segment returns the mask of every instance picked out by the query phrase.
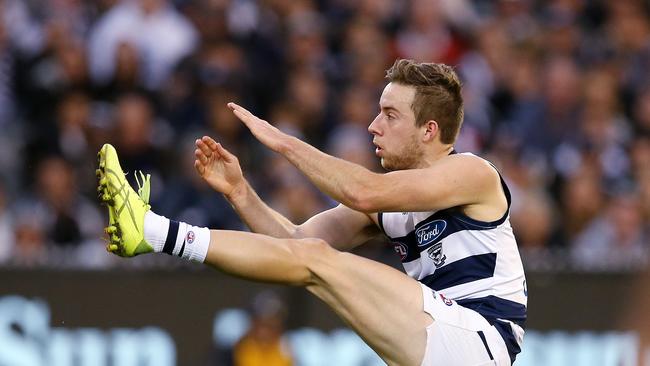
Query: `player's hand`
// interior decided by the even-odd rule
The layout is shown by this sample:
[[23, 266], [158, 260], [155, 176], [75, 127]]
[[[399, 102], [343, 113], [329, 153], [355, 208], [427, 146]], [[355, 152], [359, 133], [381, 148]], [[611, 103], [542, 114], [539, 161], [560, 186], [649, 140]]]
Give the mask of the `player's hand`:
[[202, 138], [195, 141], [196, 146], [195, 155], [196, 159], [194, 163], [195, 168], [201, 177], [215, 190], [223, 194], [228, 198], [246, 185], [241, 168], [237, 157], [229, 152], [219, 143], [207, 136], [203, 136]]
[[249, 129], [254, 136], [262, 143], [273, 151], [281, 153], [283, 148], [286, 144], [290, 136], [284, 133], [264, 120], [260, 119], [244, 108], [232, 102], [226, 104], [233, 112]]

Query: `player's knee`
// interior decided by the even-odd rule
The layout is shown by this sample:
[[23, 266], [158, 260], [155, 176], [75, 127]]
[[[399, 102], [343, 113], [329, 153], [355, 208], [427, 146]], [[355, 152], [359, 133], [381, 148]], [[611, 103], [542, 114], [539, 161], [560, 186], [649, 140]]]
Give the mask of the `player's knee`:
[[318, 277], [317, 271], [325, 264], [332, 255], [339, 252], [334, 249], [324, 240], [316, 238], [306, 238], [292, 241], [291, 246], [291, 250], [293, 254], [304, 267], [307, 275], [304, 282], [304, 285], [309, 285], [316, 284]]
[[306, 238], [302, 239], [295, 240], [293, 250], [295, 255], [304, 263], [308, 265], [312, 264], [318, 260], [336, 251], [324, 240], [316, 238]]

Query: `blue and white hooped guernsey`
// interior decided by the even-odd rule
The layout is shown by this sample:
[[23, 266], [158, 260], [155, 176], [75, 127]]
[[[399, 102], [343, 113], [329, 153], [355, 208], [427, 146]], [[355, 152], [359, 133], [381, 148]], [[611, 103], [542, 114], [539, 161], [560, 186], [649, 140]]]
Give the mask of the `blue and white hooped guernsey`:
[[479, 313], [498, 330], [505, 341], [512, 363], [521, 349], [527, 310], [527, 292], [525, 276], [517, 245], [509, 220], [511, 197], [508, 187], [501, 177], [501, 183], [508, 202], [508, 210], [498, 221], [484, 222], [470, 218], [455, 208], [432, 212], [386, 212], [378, 214], [379, 226], [391, 241], [408, 275], [463, 306]]

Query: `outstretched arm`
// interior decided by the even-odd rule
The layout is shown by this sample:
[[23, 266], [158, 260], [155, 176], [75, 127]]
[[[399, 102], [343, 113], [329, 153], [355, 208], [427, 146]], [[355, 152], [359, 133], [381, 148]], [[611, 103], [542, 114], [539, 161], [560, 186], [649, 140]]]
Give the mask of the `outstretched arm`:
[[252, 231], [278, 238], [319, 238], [326, 241], [339, 250], [348, 250], [363, 243], [378, 233], [370, 217], [366, 214], [351, 209], [342, 205], [318, 214], [299, 226], [295, 224], [263, 202], [256, 192], [243, 176], [237, 157], [211, 138], [205, 136], [196, 141], [195, 159], [195, 167], [200, 176], [214, 189], [224, 195], [244, 222]]
[[195, 161], [194, 165], [200, 176], [214, 189], [224, 195], [244, 222], [252, 231], [279, 238], [286, 238], [293, 237], [296, 227], [291, 221], [266, 205], [259, 197], [244, 177], [237, 157], [231, 153], [213, 139], [204, 135], [201, 139], [196, 140]]
[[279, 130], [235, 103], [227, 104], [236, 116], [246, 125], [258, 140], [274, 151], [281, 154], [300, 170], [322, 191], [344, 205], [358, 211], [366, 212], [397, 211], [423, 211], [438, 210], [463, 205], [481, 204], [485, 198], [494, 196], [486, 193], [500, 191], [498, 173], [484, 161], [476, 157], [463, 155], [454, 155], [436, 162], [428, 168], [396, 171], [384, 174], [374, 173], [361, 166], [326, 154], [306, 143]]

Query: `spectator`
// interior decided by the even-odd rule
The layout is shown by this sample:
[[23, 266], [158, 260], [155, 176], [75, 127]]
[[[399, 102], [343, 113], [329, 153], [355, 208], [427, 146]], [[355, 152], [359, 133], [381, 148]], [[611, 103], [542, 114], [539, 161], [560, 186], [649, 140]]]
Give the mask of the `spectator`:
[[55, 245], [62, 246], [77, 246], [88, 241], [98, 241], [97, 233], [101, 231], [103, 221], [97, 207], [79, 194], [72, 168], [68, 162], [59, 157], [53, 156], [43, 160], [37, 170], [37, 187], [34, 205], [44, 214], [44, 225], [48, 241]]
[[13, 236], [15, 240], [15, 244], [11, 254], [11, 261], [16, 264], [31, 267], [44, 264], [46, 258], [47, 246], [47, 241], [45, 229], [45, 220], [42, 213], [36, 207], [28, 205], [24, 205], [18, 207], [14, 225], [14, 229]]
[[125, 94], [120, 96], [115, 107], [115, 142], [120, 150], [123, 169], [129, 172], [133, 172], [137, 169], [149, 171], [150, 173], [160, 175], [162, 158], [159, 146], [167, 141], [155, 139], [156, 128], [162, 125], [156, 123], [153, 105], [143, 94]]
[[576, 240], [577, 236], [596, 218], [606, 205], [603, 193], [604, 191], [598, 167], [593, 160], [590, 162], [585, 162], [582, 167], [564, 182], [561, 193], [562, 211], [562, 227], [561, 240], [563, 245], [567, 245]]
[[88, 47], [92, 77], [98, 84], [106, 84], [116, 72], [116, 53], [119, 46], [125, 42], [132, 43], [142, 57], [144, 85], [150, 89], [156, 89], [160, 87], [180, 60], [190, 54], [197, 46], [197, 34], [193, 25], [166, 0], [123, 0], [112, 8], [98, 21], [90, 32]]
[[271, 292], [262, 292], [255, 297], [250, 307], [251, 319], [251, 325], [249, 330], [235, 346], [233, 350], [233, 366], [289, 366], [293, 364], [291, 353], [287, 341], [283, 338], [284, 324], [287, 314], [286, 306], [278, 296]]
[[577, 263], [597, 268], [604, 268], [621, 263], [643, 269], [647, 264], [649, 247], [648, 243], [650, 239], [643, 224], [643, 219], [638, 194], [634, 191], [616, 193], [610, 200], [603, 213], [594, 219], [576, 238], [573, 244], [574, 259]]

